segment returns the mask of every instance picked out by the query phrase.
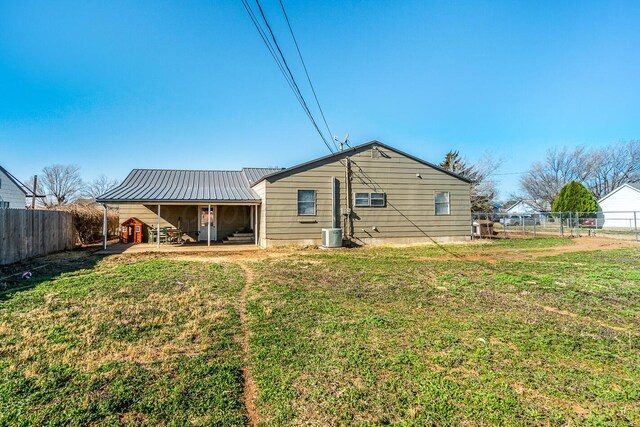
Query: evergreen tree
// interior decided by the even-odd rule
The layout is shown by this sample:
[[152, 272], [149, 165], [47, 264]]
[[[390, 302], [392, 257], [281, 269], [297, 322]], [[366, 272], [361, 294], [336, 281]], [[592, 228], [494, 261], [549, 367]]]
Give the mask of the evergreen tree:
[[488, 176], [498, 167], [493, 159], [486, 159], [485, 164], [473, 165], [468, 165], [464, 159], [460, 155], [458, 151], [449, 151], [440, 165], [444, 169], [448, 170], [468, 179], [472, 180], [471, 187], [471, 210], [474, 212], [489, 212], [493, 209], [491, 203], [496, 193], [495, 184]]
[[597, 212], [598, 205], [592, 193], [584, 186], [576, 181], [572, 181], [564, 186], [560, 191], [552, 206], [552, 212], [580, 212], [593, 213]]

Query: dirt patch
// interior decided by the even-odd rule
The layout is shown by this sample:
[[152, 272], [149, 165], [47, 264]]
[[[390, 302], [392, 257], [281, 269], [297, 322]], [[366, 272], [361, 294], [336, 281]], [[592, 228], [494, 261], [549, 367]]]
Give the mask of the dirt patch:
[[605, 328], [611, 329], [620, 332], [626, 332], [632, 334], [637, 335], [637, 332], [631, 330], [631, 329], [623, 327], [610, 325], [587, 316], [580, 315], [569, 311], [556, 308], [553, 307], [536, 304], [534, 305], [548, 312], [565, 316], [576, 318], [595, 323]]
[[638, 243], [631, 241], [613, 240], [605, 238], [592, 238], [581, 238], [573, 240], [574, 244], [549, 248], [483, 248], [487, 252], [482, 254], [474, 253], [470, 254], [458, 253], [454, 255], [414, 257], [413, 259], [417, 261], [448, 261], [452, 260], [473, 261], [481, 261], [493, 264], [501, 260], [529, 260], [533, 258], [537, 258], [561, 255], [567, 253], [580, 252], [613, 250], [630, 247], [638, 247]]

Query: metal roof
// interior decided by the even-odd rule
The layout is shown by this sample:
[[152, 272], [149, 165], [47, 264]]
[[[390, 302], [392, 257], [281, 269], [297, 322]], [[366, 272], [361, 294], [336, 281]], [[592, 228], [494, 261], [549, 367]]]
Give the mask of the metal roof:
[[259, 201], [260, 199], [250, 187], [250, 183], [254, 182], [263, 175], [273, 173], [281, 169], [273, 168], [246, 168], [240, 171], [190, 170], [134, 169], [120, 185], [97, 198], [97, 202], [181, 202], [185, 201], [196, 202], [227, 201]]
[[468, 183], [472, 183], [474, 181], [467, 178], [439, 166], [392, 147], [376, 140], [374, 140], [321, 157], [309, 161], [284, 169], [279, 169], [272, 173], [263, 176], [252, 185], [265, 179], [276, 178], [284, 174], [298, 169], [334, 158], [346, 157], [358, 151], [374, 146], [382, 147], [386, 149], [411, 159], [417, 162], [430, 167]]
[[251, 186], [258, 181], [263, 177], [283, 170], [283, 168], [243, 168], [242, 171], [247, 179]]

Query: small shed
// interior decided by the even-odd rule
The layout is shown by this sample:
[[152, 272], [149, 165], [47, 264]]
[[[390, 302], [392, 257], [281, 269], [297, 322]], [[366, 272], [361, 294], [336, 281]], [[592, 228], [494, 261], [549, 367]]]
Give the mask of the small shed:
[[144, 223], [136, 218], [132, 217], [127, 220], [121, 224], [121, 228], [120, 239], [121, 243], [143, 243], [144, 227]]

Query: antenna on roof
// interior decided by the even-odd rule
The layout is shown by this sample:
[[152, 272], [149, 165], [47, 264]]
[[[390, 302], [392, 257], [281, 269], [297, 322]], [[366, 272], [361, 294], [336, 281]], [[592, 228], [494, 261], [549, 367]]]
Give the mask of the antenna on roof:
[[346, 133], [342, 141], [339, 140], [337, 136], [334, 136], [334, 141], [338, 142], [339, 146], [339, 151], [343, 151], [344, 144], [350, 147], [349, 142], [349, 133]]

